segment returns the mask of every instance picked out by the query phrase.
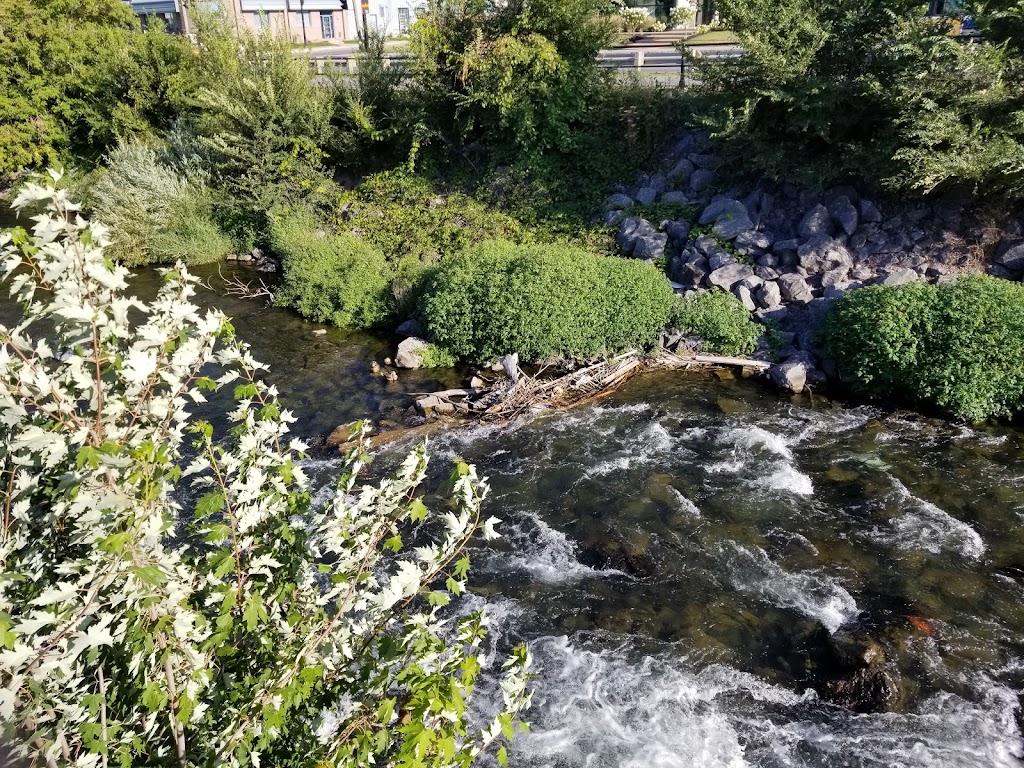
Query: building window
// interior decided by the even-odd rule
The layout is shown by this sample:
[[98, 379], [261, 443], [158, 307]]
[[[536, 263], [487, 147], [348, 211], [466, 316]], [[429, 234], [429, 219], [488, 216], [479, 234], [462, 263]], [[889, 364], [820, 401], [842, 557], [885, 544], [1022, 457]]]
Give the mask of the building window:
[[322, 35], [323, 39], [329, 39], [335, 37], [334, 21], [333, 12], [320, 12], [320, 20]]
[[299, 22], [302, 27], [306, 28], [310, 28], [312, 24], [311, 17], [311, 13], [307, 11], [298, 14], [299, 18]]
[[259, 30], [267, 30], [270, 26], [270, 22], [268, 14], [265, 12], [260, 12], [254, 15], [255, 27]]
[[398, 20], [398, 30], [400, 35], [404, 35], [407, 34], [411, 25], [411, 18], [410, 9], [407, 7], [397, 8]]

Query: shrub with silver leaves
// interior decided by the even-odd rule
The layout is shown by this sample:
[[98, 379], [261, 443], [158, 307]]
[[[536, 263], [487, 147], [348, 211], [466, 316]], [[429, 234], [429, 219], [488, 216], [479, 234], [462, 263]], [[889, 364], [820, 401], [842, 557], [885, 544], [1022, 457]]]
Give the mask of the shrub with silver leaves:
[[[20, 209], [44, 207], [29, 233], [18, 229], [0, 235], [3, 277], [26, 310], [16, 327], [0, 327], [0, 431], [2, 435], [0, 546], [0, 738], [35, 763], [56, 766], [358, 765], [467, 766], [488, 747], [497, 747], [499, 762], [529, 697], [526, 648], [513, 651], [493, 697], [494, 715], [472, 720], [466, 711], [482, 664], [486, 619], [478, 614], [454, 618], [448, 601], [464, 590], [469, 564], [463, 549], [478, 529], [491, 538], [496, 520], [479, 520], [486, 484], [465, 464], [453, 473], [451, 507], [442, 515], [430, 514], [417, 492], [428, 460], [423, 445], [412, 453], [394, 476], [375, 485], [358, 484], [368, 458], [362, 446], [348, 453], [332, 500], [314, 509], [300, 461], [304, 445], [287, 437], [291, 416], [262, 377], [263, 369], [218, 311], [201, 312], [192, 300], [196, 281], [181, 267], [166, 271], [158, 297], [148, 305], [127, 294], [127, 271], [104, 255], [108, 235], [100, 224], [84, 222], [64, 192], [48, 181], [28, 184], [15, 200]], [[225, 399], [234, 386], [230, 435], [214, 437], [213, 427], [189, 414], [193, 404]]]

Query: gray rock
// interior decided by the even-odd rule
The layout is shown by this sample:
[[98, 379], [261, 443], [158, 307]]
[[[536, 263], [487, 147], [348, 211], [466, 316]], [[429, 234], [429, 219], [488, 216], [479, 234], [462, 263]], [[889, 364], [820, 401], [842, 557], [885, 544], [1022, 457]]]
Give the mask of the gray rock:
[[687, 262], [683, 267], [682, 272], [683, 282], [688, 282], [696, 286], [702, 284], [708, 274], [708, 262], [701, 256], [699, 260]]
[[895, 286], [906, 284], [918, 280], [920, 277], [915, 270], [905, 267], [896, 267], [883, 276], [878, 282], [880, 285]]
[[695, 170], [693, 163], [688, 159], [684, 157], [677, 161], [667, 176], [674, 179], [688, 180]]
[[710, 253], [720, 249], [717, 239], [702, 234], [695, 239], [693, 243], [694, 247], [700, 252], [706, 256]]
[[1017, 272], [1024, 271], [1024, 241], [1017, 241], [1011, 243], [997, 255], [994, 261], [1010, 270]]
[[695, 193], [702, 193], [712, 184], [716, 176], [715, 172], [704, 168], [699, 168], [693, 172], [689, 179], [689, 188]]
[[737, 200], [726, 198], [716, 198], [703, 211], [699, 220], [700, 225], [714, 224], [713, 231], [720, 237], [727, 240], [731, 240], [743, 232], [753, 228], [753, 223], [743, 203]]
[[644, 219], [632, 216], [623, 220], [619, 226], [619, 231], [617, 235], [617, 242], [624, 255], [631, 255], [639, 237], [655, 234], [655, 230], [651, 223]]
[[664, 204], [681, 205], [687, 205], [689, 200], [685, 193], [676, 190], [666, 192], [660, 197], [660, 202]]
[[630, 196], [620, 193], [615, 193], [608, 196], [606, 200], [606, 209], [610, 210], [615, 209], [627, 209], [633, 206], [634, 201]]
[[780, 273], [777, 269], [773, 267], [757, 266], [754, 273], [764, 281], [776, 280], [779, 277]]
[[663, 233], [656, 233], [654, 234], [641, 236], [637, 240], [632, 254], [634, 258], [651, 261], [661, 258], [665, 255], [665, 251], [668, 239], [668, 235]]
[[858, 265], [851, 272], [850, 276], [853, 280], [861, 282], [867, 282], [871, 280], [875, 277], [875, 271], [866, 265]]
[[408, 337], [399, 344], [395, 360], [396, 366], [400, 368], [413, 369], [422, 367], [423, 363], [423, 355], [429, 344], [425, 339], [414, 337]]
[[838, 240], [828, 237], [817, 237], [800, 246], [797, 252], [800, 266], [809, 272], [813, 272], [841, 267], [848, 269], [852, 267], [853, 259], [846, 247]]
[[802, 239], [807, 240], [824, 236], [829, 236], [833, 233], [831, 216], [828, 210], [824, 205], [818, 204], [806, 212], [798, 225], [798, 234]]
[[716, 157], [709, 153], [693, 153], [688, 156], [690, 160], [696, 167], [701, 168], [714, 169], [718, 165]]
[[823, 288], [833, 287], [846, 282], [849, 271], [847, 267], [838, 267], [824, 272], [821, 276], [821, 284]]
[[758, 258], [758, 266], [772, 268], [777, 267], [779, 262], [778, 258], [775, 254], [767, 253]]
[[800, 361], [788, 361], [781, 364], [772, 366], [769, 372], [770, 377], [775, 384], [781, 388], [798, 394], [804, 390], [807, 380], [807, 369], [804, 363]]
[[758, 308], [753, 299], [752, 293], [749, 287], [741, 282], [733, 287], [733, 293], [737, 298], [749, 312], [753, 312]]
[[719, 287], [727, 291], [731, 291], [732, 287], [744, 278], [753, 275], [753, 271], [749, 266], [737, 263], [733, 263], [721, 267], [713, 271], [708, 275], [707, 280], [710, 285]]
[[653, 188], [659, 194], [665, 191], [667, 183], [666, 176], [659, 174], [650, 177], [647, 182], [646, 186]]
[[617, 225], [625, 218], [626, 214], [624, 210], [609, 210], [604, 215], [603, 222], [606, 227], [613, 227]]
[[664, 230], [668, 235], [670, 240], [674, 243], [683, 243], [687, 240], [691, 228], [689, 223], [685, 221], [669, 221], [664, 225]]
[[801, 246], [801, 240], [796, 238], [791, 239], [777, 240], [773, 245], [773, 250], [775, 253], [779, 253], [783, 251], [795, 251]]
[[735, 247], [742, 253], [753, 256], [760, 256], [766, 252], [771, 246], [771, 241], [764, 233], [753, 230], [748, 230], [740, 233], [735, 239], [734, 242]]
[[858, 211], [848, 196], [841, 195], [832, 199], [828, 206], [829, 213], [833, 220], [845, 231], [847, 235], [853, 235], [857, 228], [859, 219]]
[[643, 206], [649, 206], [653, 204], [657, 198], [658, 192], [655, 188], [648, 186], [644, 186], [639, 189], [636, 195], [636, 201]]
[[779, 276], [778, 282], [782, 296], [786, 301], [805, 304], [813, 300], [813, 294], [810, 287], [804, 278], [797, 274], [790, 273]]
[[755, 299], [758, 306], [766, 310], [772, 310], [778, 308], [782, 303], [782, 298], [779, 285], [773, 281], [766, 281], [755, 291]]
[[724, 266], [735, 263], [736, 259], [732, 255], [725, 251], [720, 249], [715, 249], [708, 258], [708, 262], [709, 266], [712, 271], [719, 269]]
[[748, 287], [752, 292], [761, 286], [764, 280], [755, 274], [744, 278], [740, 282], [740, 284]]
[[859, 203], [860, 220], [866, 223], [876, 223], [882, 221], [882, 217], [880, 212], [876, 205], [871, 201], [866, 199], [861, 199]]
[[396, 335], [404, 337], [420, 337], [423, 333], [420, 324], [414, 319], [409, 319], [399, 325], [395, 331]]

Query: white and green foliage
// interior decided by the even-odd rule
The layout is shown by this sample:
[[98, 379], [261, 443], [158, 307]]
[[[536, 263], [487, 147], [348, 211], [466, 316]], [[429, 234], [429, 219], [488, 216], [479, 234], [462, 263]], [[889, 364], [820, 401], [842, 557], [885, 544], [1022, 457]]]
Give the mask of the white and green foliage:
[[153, 141], [133, 141], [120, 144], [108, 153], [106, 170], [89, 191], [91, 206], [97, 217], [111, 228], [110, 254], [128, 266], [151, 262], [172, 263], [180, 259], [190, 263], [203, 263], [223, 258], [231, 249], [231, 242], [217, 226], [212, 217], [212, 194], [206, 183], [205, 175], [192, 167], [179, 172], [163, 146]]
[[[482, 658], [484, 617], [446, 618], [449, 599], [465, 590], [468, 562], [463, 548], [478, 529], [492, 538], [495, 519], [480, 522], [480, 503], [487, 489], [471, 467], [459, 464], [452, 476], [452, 506], [441, 516], [430, 515], [417, 492], [428, 460], [422, 445], [407, 458], [395, 476], [374, 486], [357, 484], [368, 459], [362, 446], [348, 454], [333, 496], [323, 507], [311, 504], [298, 441], [287, 439], [292, 416], [282, 408], [258, 364], [219, 311], [201, 312], [192, 300], [196, 281], [181, 267], [165, 271], [163, 288], [151, 304], [127, 294], [127, 270], [107, 258], [105, 227], [83, 221], [73, 203], [51, 183], [29, 183], [15, 200], [18, 208], [44, 207], [31, 229], [0, 234], [3, 275], [26, 312], [16, 327], [0, 327], [0, 418], [3, 500], [0, 543], [0, 740], [39, 764], [85, 766], [318, 765], [464, 766], [513, 733], [520, 710], [529, 704], [527, 650], [519, 648], [505, 665], [497, 714], [473, 727], [466, 712]], [[233, 384], [236, 403], [229, 409], [230, 435], [215, 438], [211, 424], [193, 418], [190, 407], [214, 408]]]

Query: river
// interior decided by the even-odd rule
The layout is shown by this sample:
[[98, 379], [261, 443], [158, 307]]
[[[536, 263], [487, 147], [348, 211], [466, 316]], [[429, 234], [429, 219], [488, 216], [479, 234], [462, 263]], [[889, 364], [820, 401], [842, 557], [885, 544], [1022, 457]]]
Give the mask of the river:
[[[1016, 708], [1024, 683], [1024, 433], [1006, 426], [967, 427], [917, 415], [809, 397], [790, 398], [755, 381], [674, 372], [638, 377], [599, 404], [536, 418], [511, 427], [456, 431], [432, 440], [431, 483], [439, 483], [455, 455], [474, 463], [491, 481], [486, 513], [501, 517], [504, 536], [495, 546], [475, 548], [469, 607], [487, 607], [500, 646], [529, 641], [538, 667], [531, 734], [517, 737], [509, 757], [514, 766], [719, 766], [984, 767], [1024, 765]], [[370, 374], [368, 362], [393, 353], [393, 341], [332, 330], [320, 338], [292, 313], [203, 291], [201, 301], [224, 308], [270, 370], [285, 403], [299, 415], [296, 432], [312, 437], [360, 415], [394, 421], [410, 402], [406, 394], [461, 383], [461, 372], [404, 372], [394, 385]], [[901, 697], [895, 712], [858, 714], [816, 692], [830, 635], [852, 631], [871, 637], [884, 651]], [[314, 480], [327, 483], [336, 460], [310, 460]], [[152, 290], [153, 273], [144, 270], [136, 282], [142, 295]], [[385, 466], [402, 452], [398, 445], [382, 456]], [[199, 272], [216, 283], [216, 269]]]

